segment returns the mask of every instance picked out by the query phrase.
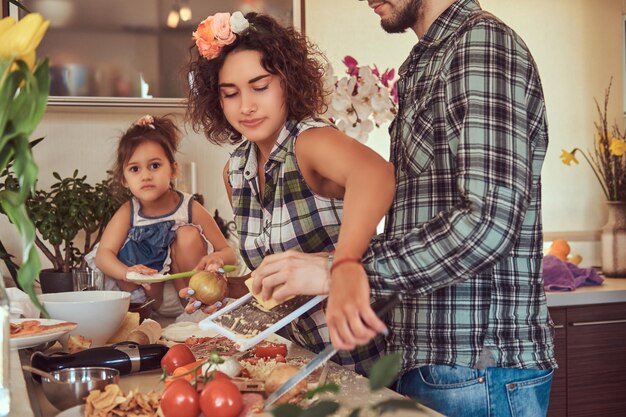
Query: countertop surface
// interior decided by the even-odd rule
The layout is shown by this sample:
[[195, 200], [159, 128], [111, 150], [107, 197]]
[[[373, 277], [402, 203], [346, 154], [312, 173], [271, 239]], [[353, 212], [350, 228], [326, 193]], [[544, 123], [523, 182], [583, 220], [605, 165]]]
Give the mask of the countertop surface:
[[[10, 350], [11, 392], [11, 406], [10, 417], [55, 417], [59, 412], [47, 400], [39, 384], [31, 380], [30, 374], [22, 372], [21, 363], [28, 362], [29, 355], [27, 351]], [[337, 383], [341, 388], [340, 392], [334, 397], [343, 406], [336, 416], [347, 416], [351, 408], [364, 406], [389, 399], [398, 399], [403, 398], [397, 393], [387, 388], [373, 393], [369, 391], [367, 379], [332, 362], [329, 365], [327, 381]], [[132, 389], [138, 389], [145, 394], [151, 390], [161, 391], [164, 385], [160, 381], [161, 371], [149, 371], [123, 376], [120, 380], [119, 386], [126, 392]], [[393, 414], [394, 417], [443, 417], [442, 415], [423, 406], [420, 411], [399, 411]], [[310, 359], [314, 354], [294, 344], [290, 344], [289, 355], [304, 357]], [[270, 417], [270, 414], [256, 414], [260, 417]]]
[[548, 307], [574, 306], [578, 305], [611, 303], [622, 302], [626, 302], [626, 278], [605, 278], [602, 285], [588, 286], [580, 287], [573, 291], [553, 292], [546, 292], [547, 300]]

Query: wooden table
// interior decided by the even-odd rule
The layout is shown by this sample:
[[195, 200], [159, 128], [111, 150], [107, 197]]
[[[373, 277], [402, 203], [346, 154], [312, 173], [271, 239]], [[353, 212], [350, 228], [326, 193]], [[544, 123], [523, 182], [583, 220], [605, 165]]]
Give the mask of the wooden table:
[[[21, 363], [29, 363], [30, 353], [26, 350], [12, 350], [10, 355], [11, 371], [11, 408], [10, 417], [55, 417], [59, 412], [47, 400], [39, 384], [33, 381], [30, 375], [21, 370]], [[367, 404], [372, 404], [388, 398], [402, 398], [399, 394], [387, 388], [373, 393], [369, 392], [367, 379], [334, 363], [330, 363], [327, 382], [334, 382], [341, 386], [341, 392], [334, 397], [346, 408], [346, 412], [340, 415], [348, 415], [348, 408], [363, 407]], [[160, 371], [149, 371], [120, 377], [120, 386], [126, 392], [133, 388], [145, 393], [151, 390], [162, 390], [163, 384], [159, 381]], [[388, 415], [396, 417], [438, 417], [443, 415], [424, 407], [419, 412], [402, 411]], [[290, 355], [312, 358], [315, 354], [293, 344], [290, 348]], [[266, 414], [258, 416], [270, 416]]]

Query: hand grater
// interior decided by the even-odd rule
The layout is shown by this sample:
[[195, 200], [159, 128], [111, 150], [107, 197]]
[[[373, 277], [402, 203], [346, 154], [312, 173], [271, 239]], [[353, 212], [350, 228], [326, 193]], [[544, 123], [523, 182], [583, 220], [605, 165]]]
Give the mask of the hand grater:
[[204, 330], [213, 330], [235, 342], [237, 350], [242, 351], [247, 350], [274, 333], [318, 304], [328, 296], [298, 296], [278, 305], [271, 310], [267, 310], [260, 306], [252, 294], [249, 293], [214, 313], [199, 323], [199, 327]]

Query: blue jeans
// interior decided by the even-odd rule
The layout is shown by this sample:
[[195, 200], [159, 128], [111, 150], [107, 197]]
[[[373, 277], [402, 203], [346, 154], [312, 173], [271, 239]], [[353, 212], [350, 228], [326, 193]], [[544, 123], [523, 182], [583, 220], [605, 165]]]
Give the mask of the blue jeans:
[[449, 417], [465, 416], [480, 417], [543, 417], [547, 414], [553, 370], [497, 368], [475, 369], [461, 366], [427, 365], [410, 371], [401, 377], [397, 384], [397, 391], [417, 400], [422, 404]]

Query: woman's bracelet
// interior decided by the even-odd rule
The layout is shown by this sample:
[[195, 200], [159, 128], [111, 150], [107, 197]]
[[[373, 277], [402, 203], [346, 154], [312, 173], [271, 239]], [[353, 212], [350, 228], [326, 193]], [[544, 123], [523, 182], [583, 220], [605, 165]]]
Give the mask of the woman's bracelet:
[[347, 257], [337, 260], [333, 260], [332, 264], [330, 268], [330, 272], [332, 275], [333, 270], [343, 263], [356, 263], [360, 265], [361, 263], [360, 259], [358, 258], [354, 258]]

